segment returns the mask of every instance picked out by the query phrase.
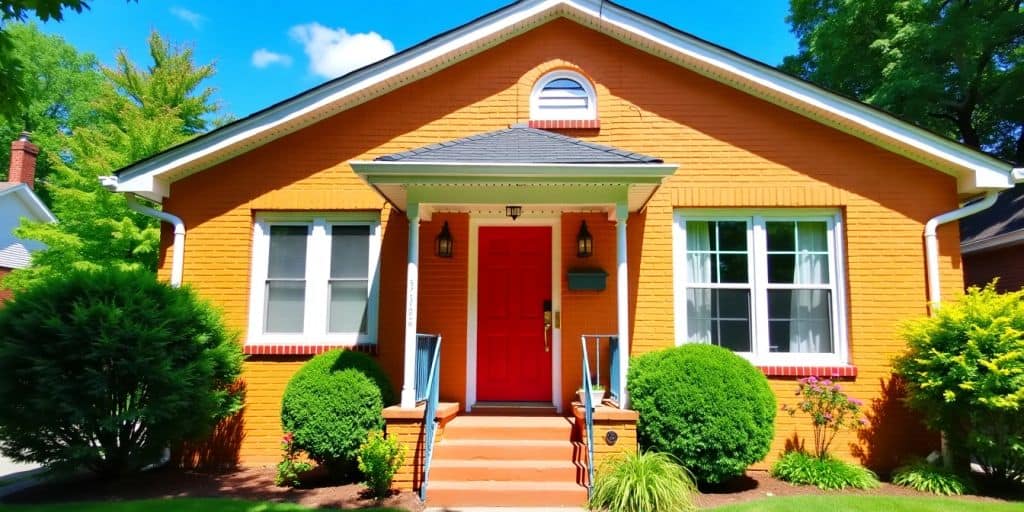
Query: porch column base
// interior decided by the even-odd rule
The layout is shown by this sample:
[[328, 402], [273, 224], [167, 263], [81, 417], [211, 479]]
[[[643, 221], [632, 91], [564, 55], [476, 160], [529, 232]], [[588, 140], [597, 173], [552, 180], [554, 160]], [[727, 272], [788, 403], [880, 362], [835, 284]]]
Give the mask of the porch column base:
[[[639, 414], [635, 411], [605, 406], [595, 408], [593, 412], [594, 434], [594, 465], [595, 469], [599, 467], [606, 461], [620, 454], [629, 453], [634, 454], [638, 452], [638, 441], [636, 429]], [[585, 447], [588, 441], [586, 433], [585, 414], [584, 405], [574, 401], [573, 406], [575, 438], [580, 439]], [[581, 450], [577, 462], [585, 464], [588, 450]]]
[[[423, 467], [425, 452], [425, 430], [424, 426], [425, 406], [421, 405], [413, 408], [405, 408], [398, 406], [392, 406], [384, 409], [383, 414], [386, 425], [386, 433], [389, 438], [397, 439], [404, 448], [405, 452], [405, 462], [395, 475], [393, 482], [393, 487], [402, 491], [419, 491], [423, 478]], [[443, 438], [444, 429], [448, 422], [456, 416], [459, 410], [459, 403], [439, 403], [436, 418], [440, 421], [435, 438], [435, 443]]]

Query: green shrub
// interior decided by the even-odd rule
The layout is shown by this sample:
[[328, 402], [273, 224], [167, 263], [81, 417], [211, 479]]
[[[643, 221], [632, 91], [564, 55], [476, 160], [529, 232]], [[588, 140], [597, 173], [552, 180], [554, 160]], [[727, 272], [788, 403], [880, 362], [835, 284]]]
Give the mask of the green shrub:
[[74, 271], [45, 278], [20, 293], [0, 311], [0, 419], [0, 452], [14, 460], [39, 463], [60, 469], [88, 469], [104, 475], [124, 474], [156, 461], [165, 448], [184, 440], [198, 440], [209, 433], [218, 421], [240, 409], [242, 396], [231, 388], [240, 374], [243, 355], [234, 337], [225, 328], [217, 311], [188, 288], [173, 289], [146, 272], [109, 269], [98, 271]]
[[942, 495], [960, 495], [973, 491], [973, 487], [969, 479], [945, 468], [931, 464], [926, 461], [915, 461], [894, 471], [892, 478], [892, 484], [913, 488], [919, 491]]
[[690, 344], [642, 355], [631, 361], [627, 383], [634, 409], [639, 412], [638, 434], [642, 447], [672, 454], [701, 482], [718, 483], [742, 474], [749, 465], [765, 458], [773, 438], [777, 402], [764, 375], [745, 360], [726, 349], [711, 345]]
[[282, 439], [282, 460], [278, 463], [275, 478], [275, 485], [286, 487], [296, 487], [300, 485], [300, 475], [312, 469], [312, 464], [305, 461], [299, 460], [294, 444], [294, 436], [290, 433], [285, 433]]
[[624, 454], [606, 461], [597, 470], [591, 496], [587, 506], [591, 510], [606, 510], [610, 512], [644, 512], [677, 511], [683, 512], [697, 510], [692, 500], [698, 491], [691, 475], [667, 453], [647, 452], [637, 454]]
[[350, 476], [356, 468], [358, 450], [370, 431], [384, 429], [383, 407], [394, 403], [394, 395], [389, 382], [377, 363], [368, 355], [351, 351], [333, 350], [312, 358], [292, 378], [287, 385], [282, 402], [282, 421], [284, 430], [292, 433], [295, 449], [305, 451], [309, 457], [337, 476]]
[[814, 376], [798, 379], [797, 395], [801, 398], [796, 406], [782, 406], [792, 416], [799, 412], [809, 415], [812, 424], [814, 439], [814, 455], [822, 459], [828, 456], [831, 444], [840, 431], [845, 429], [856, 430], [867, 422], [861, 415], [862, 401], [848, 396], [843, 392], [840, 384], [827, 378], [821, 379]]
[[972, 455], [990, 475], [1005, 482], [1020, 481], [1024, 476], [1024, 291], [1000, 294], [991, 283], [983, 289], [972, 287], [959, 301], [944, 303], [934, 316], [907, 323], [902, 334], [908, 343], [908, 352], [896, 360], [895, 367], [906, 383], [909, 406], [920, 412], [928, 425], [943, 432], [960, 468], [966, 469], [966, 463]]
[[359, 450], [358, 457], [358, 465], [365, 478], [364, 482], [375, 498], [383, 498], [388, 495], [394, 476], [401, 467], [405, 460], [405, 447], [395, 439], [387, 437], [380, 431], [371, 431]]
[[868, 489], [878, 487], [879, 483], [876, 475], [864, 467], [842, 461], [829, 456], [822, 458], [799, 451], [792, 451], [783, 455], [772, 467], [770, 472], [772, 476], [788, 482], [800, 485], [813, 485], [823, 490], [843, 489], [849, 487], [860, 489]]

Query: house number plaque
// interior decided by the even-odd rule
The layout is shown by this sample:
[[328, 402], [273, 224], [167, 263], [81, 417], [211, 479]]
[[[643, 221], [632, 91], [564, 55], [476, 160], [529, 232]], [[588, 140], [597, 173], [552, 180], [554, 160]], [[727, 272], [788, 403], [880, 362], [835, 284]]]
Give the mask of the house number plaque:
[[605, 440], [607, 445], [612, 446], [617, 442], [618, 438], [618, 434], [614, 431], [608, 431], [605, 435]]

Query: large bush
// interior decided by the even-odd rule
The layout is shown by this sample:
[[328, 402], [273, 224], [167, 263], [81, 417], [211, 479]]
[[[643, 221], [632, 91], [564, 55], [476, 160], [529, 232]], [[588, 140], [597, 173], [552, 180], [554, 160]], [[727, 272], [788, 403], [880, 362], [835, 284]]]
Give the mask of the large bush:
[[907, 323], [903, 335], [908, 344], [908, 352], [896, 361], [896, 369], [906, 382], [909, 406], [920, 412], [928, 425], [944, 432], [951, 449], [964, 467], [969, 456], [974, 456], [990, 475], [1008, 481], [1024, 479], [1024, 291], [1000, 294], [992, 284], [982, 289], [973, 286], [959, 301], [942, 304], [934, 316]]
[[295, 448], [306, 452], [309, 457], [339, 476], [350, 476], [356, 468], [359, 448], [367, 438], [370, 431], [383, 430], [384, 424], [382, 413], [383, 407], [394, 403], [394, 394], [387, 378], [375, 361], [365, 354], [350, 351], [334, 350], [315, 357], [305, 364], [289, 381], [283, 398], [282, 413], [283, 428], [292, 434]]
[[12, 459], [66, 469], [86, 468], [108, 476], [133, 471], [158, 460], [164, 449], [183, 440], [202, 438], [221, 419], [240, 409], [242, 397], [230, 387], [240, 375], [242, 355], [234, 337], [225, 329], [218, 312], [188, 288], [176, 289], [159, 282], [149, 272], [108, 269], [100, 271], [75, 271], [42, 279], [0, 310], [0, 452]]
[[628, 378], [628, 390], [635, 409], [639, 412], [638, 434], [643, 447], [672, 454], [701, 482], [718, 483], [742, 474], [749, 465], [762, 459], [768, 452], [774, 433], [776, 401], [764, 375], [745, 360], [726, 349], [710, 345], [690, 344], [640, 356], [631, 361]]

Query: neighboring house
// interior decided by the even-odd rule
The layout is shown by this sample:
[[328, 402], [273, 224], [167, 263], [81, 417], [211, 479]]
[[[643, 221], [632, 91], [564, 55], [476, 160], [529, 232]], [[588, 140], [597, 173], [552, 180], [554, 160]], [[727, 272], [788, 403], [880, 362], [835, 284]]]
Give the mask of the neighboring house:
[[1015, 291], [1024, 288], [1024, 185], [1018, 185], [1013, 190], [1003, 193], [992, 207], [975, 215], [961, 220], [961, 249], [964, 261], [965, 285], [983, 286], [998, 277], [997, 288], [1003, 291]]
[[[29, 265], [31, 252], [44, 248], [42, 244], [35, 241], [19, 239], [13, 234], [13, 230], [20, 224], [22, 217], [41, 222], [56, 222], [55, 217], [33, 191], [35, 178], [36, 160], [39, 148], [30, 142], [27, 133], [23, 133], [20, 138], [12, 143], [8, 181], [0, 183], [0, 281], [13, 270], [23, 268]], [[0, 288], [0, 302], [10, 297], [10, 291]]]
[[[416, 410], [416, 332], [443, 334], [440, 393], [448, 414], [525, 403], [570, 415], [581, 372], [581, 334], [614, 334], [623, 350], [602, 357], [603, 378], [620, 405], [627, 405], [624, 378], [609, 383], [609, 358], [625, 376], [629, 356], [684, 343], [714, 343], [736, 351], [765, 372], [781, 404], [791, 403], [799, 375], [840, 376], [848, 393], [867, 402], [871, 424], [860, 437], [845, 434], [836, 445], [841, 455], [885, 470], [930, 439], [916, 419], [902, 413], [896, 386], [891, 383], [891, 359], [903, 350], [898, 323], [928, 314], [928, 301], [963, 292], [957, 225], [939, 226], [937, 254], [927, 258], [922, 236], [927, 222], [968, 198], [1012, 187], [1013, 166], [805, 82], [605, 0], [525, 0], [509, 6], [105, 177], [108, 189], [152, 199], [181, 220], [181, 232], [160, 269], [164, 277], [176, 275], [222, 307], [230, 324], [243, 332], [247, 397], [239, 456], [243, 464], [272, 464], [280, 458], [280, 398], [288, 379], [309, 356], [340, 346], [374, 353], [401, 392], [403, 411], [389, 411], [389, 431], [417, 443]], [[502, 488], [548, 504], [578, 500], [558, 479], [575, 486], [574, 447], [536, 439], [530, 421], [513, 418], [475, 423], [477, 430], [507, 426], [510, 430], [471, 434], [460, 416], [452, 422], [436, 457], [446, 470], [431, 477], [431, 499], [469, 494], [496, 503]], [[619, 433], [619, 447], [635, 447], [630, 411], [605, 407], [598, 418]], [[808, 421], [779, 415], [773, 460], [794, 436], [809, 436]], [[562, 458], [561, 473], [512, 470], [549, 467], [533, 460]], [[452, 481], [529, 480], [509, 487]], [[517, 443], [478, 441], [505, 436]], [[602, 450], [615, 440], [598, 435]], [[415, 474], [400, 483], [419, 485]]]

